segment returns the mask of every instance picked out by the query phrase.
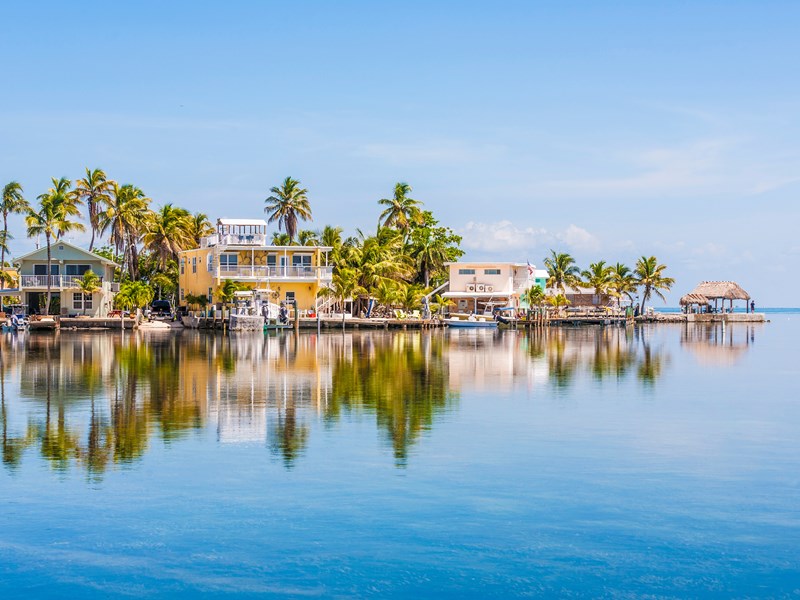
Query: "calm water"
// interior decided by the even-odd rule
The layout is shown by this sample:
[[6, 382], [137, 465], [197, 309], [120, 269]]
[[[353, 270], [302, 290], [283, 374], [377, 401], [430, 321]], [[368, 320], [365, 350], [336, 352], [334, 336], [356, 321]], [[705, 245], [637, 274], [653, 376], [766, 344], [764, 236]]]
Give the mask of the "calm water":
[[3, 466], [0, 470], [0, 594], [1, 598], [142, 596], [153, 597], [245, 596], [402, 597], [794, 597], [800, 594], [800, 404], [797, 365], [800, 313], [771, 314], [772, 323], [754, 326], [662, 326], [627, 329], [572, 328], [531, 335], [515, 332], [360, 333], [286, 336], [130, 333], [4, 335], [0, 344]]

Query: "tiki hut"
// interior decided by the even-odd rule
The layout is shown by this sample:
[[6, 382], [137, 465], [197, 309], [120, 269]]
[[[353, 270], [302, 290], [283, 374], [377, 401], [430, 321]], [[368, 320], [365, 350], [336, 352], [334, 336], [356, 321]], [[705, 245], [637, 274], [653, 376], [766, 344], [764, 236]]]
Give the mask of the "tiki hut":
[[729, 301], [729, 311], [733, 312], [733, 304], [734, 300], [741, 300], [745, 301], [745, 309], [749, 310], [748, 302], [751, 296], [735, 282], [729, 281], [707, 281], [701, 283], [693, 290], [688, 294], [682, 297], [680, 301], [682, 306], [688, 306], [697, 305], [699, 308], [704, 306], [708, 309], [713, 302], [713, 308], [714, 312], [725, 311], [725, 300]]

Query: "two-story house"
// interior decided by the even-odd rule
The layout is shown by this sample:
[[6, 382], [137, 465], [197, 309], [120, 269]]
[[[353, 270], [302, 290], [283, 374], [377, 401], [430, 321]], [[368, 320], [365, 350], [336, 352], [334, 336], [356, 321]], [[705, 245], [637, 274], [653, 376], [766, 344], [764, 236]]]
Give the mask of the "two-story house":
[[257, 219], [218, 219], [216, 233], [202, 239], [199, 248], [184, 251], [179, 254], [179, 272], [180, 302], [184, 303], [187, 294], [207, 297], [210, 303], [218, 305], [221, 301], [219, 290], [226, 280], [232, 280], [245, 289], [270, 290], [274, 301], [296, 301], [299, 309], [304, 311], [316, 308], [317, 292], [332, 281], [332, 267], [327, 264], [328, 252], [333, 248], [322, 246], [276, 246], [268, 244], [268, 225], [266, 221]]
[[449, 267], [449, 289], [442, 295], [456, 304], [452, 310], [456, 312], [470, 312], [479, 313], [499, 307], [510, 306], [517, 308], [527, 306], [521, 296], [535, 284], [544, 291], [547, 279], [547, 272], [534, 267], [528, 263], [472, 262], [454, 262], [445, 264]]
[[[119, 287], [119, 283], [112, 283], [116, 263], [63, 240], [57, 240], [51, 244], [51, 264], [50, 273], [47, 272], [47, 249], [43, 247], [17, 258], [13, 261], [19, 273], [19, 293], [21, 301], [27, 308], [29, 314], [41, 314], [45, 307], [47, 294], [48, 278], [52, 295], [51, 314], [59, 314], [63, 316], [85, 315], [95, 317], [106, 317], [113, 304], [113, 298]], [[92, 294], [83, 294], [77, 284], [88, 270], [92, 271], [100, 278], [100, 288]]]

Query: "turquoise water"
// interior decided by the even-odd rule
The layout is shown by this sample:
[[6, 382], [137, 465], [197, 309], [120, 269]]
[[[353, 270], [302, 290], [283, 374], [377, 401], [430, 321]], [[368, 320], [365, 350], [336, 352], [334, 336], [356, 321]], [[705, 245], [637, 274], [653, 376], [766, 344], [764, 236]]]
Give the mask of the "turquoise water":
[[471, 331], [225, 337], [195, 332], [4, 335], [0, 343], [3, 463], [0, 473], [0, 598], [145, 596], [151, 598], [244, 596], [289, 597], [793, 597], [800, 594], [800, 420], [797, 355], [800, 313], [784, 312], [759, 325], [555, 329], [545, 333]]

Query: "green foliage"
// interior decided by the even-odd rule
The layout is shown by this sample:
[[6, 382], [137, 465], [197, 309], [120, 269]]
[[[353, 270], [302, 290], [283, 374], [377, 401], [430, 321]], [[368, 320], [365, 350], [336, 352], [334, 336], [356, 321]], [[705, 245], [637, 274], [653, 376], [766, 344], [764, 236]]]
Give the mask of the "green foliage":
[[640, 309], [643, 312], [646, 303], [654, 293], [666, 302], [666, 299], [661, 290], [669, 290], [675, 282], [673, 278], [664, 276], [665, 265], [659, 264], [655, 256], [648, 257], [642, 256], [637, 262], [634, 272], [638, 286], [642, 287], [642, 297]]
[[298, 219], [305, 221], [312, 219], [311, 210], [307, 196], [307, 189], [301, 188], [298, 180], [287, 177], [281, 186], [271, 188], [272, 195], [266, 199], [264, 211], [269, 214], [268, 221], [273, 222], [277, 221], [280, 229], [284, 229], [288, 235], [291, 243], [294, 239], [297, 232]]
[[154, 294], [152, 288], [143, 282], [139, 281], [129, 281], [124, 283], [120, 286], [120, 290], [115, 297], [114, 302], [115, 306], [122, 309], [131, 310], [137, 308], [143, 309], [153, 300]]
[[544, 259], [544, 264], [548, 272], [547, 287], [553, 289], [560, 289], [562, 294], [566, 293], [566, 287], [574, 287], [580, 285], [580, 270], [576, 265], [573, 257], [566, 253], [558, 253], [551, 249], [550, 256]]

